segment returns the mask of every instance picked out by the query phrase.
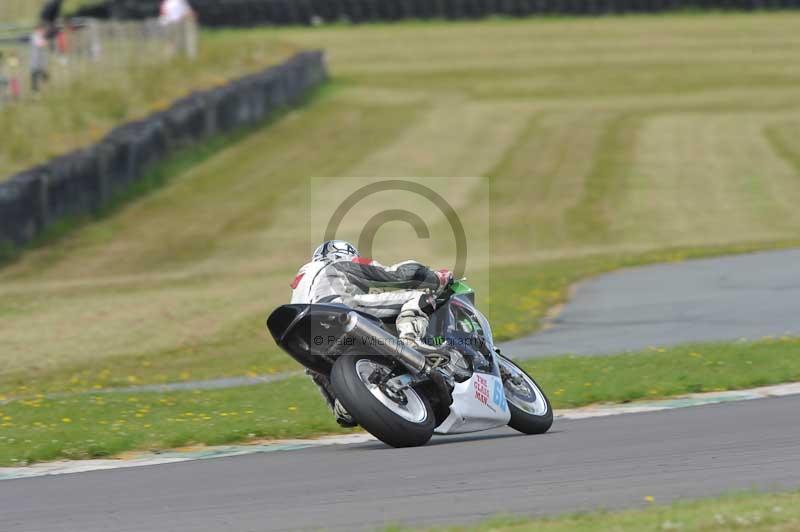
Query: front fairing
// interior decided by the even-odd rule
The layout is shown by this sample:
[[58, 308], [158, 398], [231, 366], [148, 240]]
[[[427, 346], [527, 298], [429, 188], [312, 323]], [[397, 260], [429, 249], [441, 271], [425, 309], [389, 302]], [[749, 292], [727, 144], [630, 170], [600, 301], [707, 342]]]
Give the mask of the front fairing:
[[500, 377], [490, 324], [486, 318], [474, 305], [471, 298], [466, 295], [455, 295], [435, 311], [431, 316], [426, 338], [427, 343], [438, 346], [446, 344], [451, 347], [456, 349], [469, 359], [474, 359], [473, 352], [478, 351], [486, 360], [489, 365], [476, 365], [474, 370]]
[[505, 426], [510, 420], [510, 411], [505, 396], [502, 380], [499, 375], [479, 372], [475, 372], [470, 379], [460, 383], [456, 383], [452, 394], [453, 402], [450, 407], [450, 415], [434, 430], [440, 434], [450, 434], [474, 432]]
[[480, 431], [507, 425], [510, 419], [510, 412], [506, 399], [490, 326], [487, 319], [475, 306], [468, 294], [459, 294], [452, 297], [432, 315], [428, 333], [428, 342], [434, 345], [446, 344], [462, 353], [466, 357], [474, 357], [473, 352], [478, 351], [488, 364], [473, 366], [474, 371], [470, 378], [462, 382], [456, 382], [453, 392], [453, 400], [448, 417], [435, 429], [438, 434], [450, 434]]

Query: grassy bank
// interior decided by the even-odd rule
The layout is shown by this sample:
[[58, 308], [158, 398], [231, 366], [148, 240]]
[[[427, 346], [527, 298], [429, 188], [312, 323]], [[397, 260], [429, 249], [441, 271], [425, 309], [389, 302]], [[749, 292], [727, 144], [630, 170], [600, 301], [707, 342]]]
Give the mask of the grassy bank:
[[[32, 397], [0, 405], [0, 466], [61, 458], [87, 458], [113, 455], [130, 449], [164, 449], [194, 443], [219, 444], [256, 438], [284, 438], [343, 432], [335, 423], [317, 391], [308, 379], [298, 377], [275, 383], [235, 389], [172, 393], [110, 394], [87, 394], [60, 398]], [[800, 380], [800, 339], [784, 338], [749, 344], [711, 344], [604, 357], [558, 357], [523, 363], [546, 391], [556, 409], [579, 406], [599, 402], [626, 402], [639, 399], [665, 397], [693, 392], [730, 390]]]
[[[545, 532], [574, 531], [603, 531], [626, 532], [677, 530], [700, 530], [710, 532], [720, 532], [732, 530], [765, 531], [791, 531], [800, 529], [800, 492], [778, 494], [734, 494], [722, 497], [695, 501], [680, 501], [664, 507], [644, 495], [643, 500], [657, 503], [650, 508], [616, 512], [599, 511], [556, 517], [535, 519], [518, 517], [498, 518], [475, 525], [424, 529], [430, 532], [514, 532], [541, 531]], [[386, 530], [394, 532], [421, 530], [393, 527]]]

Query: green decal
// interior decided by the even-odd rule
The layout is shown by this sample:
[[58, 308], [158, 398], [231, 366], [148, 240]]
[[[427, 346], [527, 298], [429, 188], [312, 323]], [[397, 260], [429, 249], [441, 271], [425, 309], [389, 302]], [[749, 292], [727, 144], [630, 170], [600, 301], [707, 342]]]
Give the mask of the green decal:
[[474, 292], [472, 288], [463, 281], [456, 281], [452, 284], [451, 289], [454, 294], [469, 294]]

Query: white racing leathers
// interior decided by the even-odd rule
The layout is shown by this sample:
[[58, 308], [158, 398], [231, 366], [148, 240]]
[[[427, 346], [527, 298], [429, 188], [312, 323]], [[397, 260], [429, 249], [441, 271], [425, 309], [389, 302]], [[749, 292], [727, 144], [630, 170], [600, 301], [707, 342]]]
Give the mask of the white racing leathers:
[[[357, 257], [351, 260], [326, 260], [310, 262], [301, 267], [292, 285], [293, 291], [291, 303], [308, 304], [342, 304], [384, 319], [394, 317], [399, 336], [421, 339], [426, 332], [429, 320], [423, 309], [429, 306], [432, 300], [431, 293], [439, 289], [440, 285], [436, 273], [420, 263], [413, 261], [400, 262], [388, 268], [372, 260]], [[334, 407], [334, 399], [328, 379], [324, 376], [312, 374], [312, 378], [320, 388], [330, 406]]]
[[439, 281], [436, 273], [420, 263], [413, 261], [403, 262], [387, 267], [369, 259], [355, 258], [351, 260], [332, 261], [328, 260], [311, 262], [301, 267], [293, 283], [292, 303], [339, 303], [381, 318], [395, 318], [399, 336], [411, 336], [421, 339], [427, 329], [428, 319], [422, 308], [428, 304], [431, 293], [439, 289]]

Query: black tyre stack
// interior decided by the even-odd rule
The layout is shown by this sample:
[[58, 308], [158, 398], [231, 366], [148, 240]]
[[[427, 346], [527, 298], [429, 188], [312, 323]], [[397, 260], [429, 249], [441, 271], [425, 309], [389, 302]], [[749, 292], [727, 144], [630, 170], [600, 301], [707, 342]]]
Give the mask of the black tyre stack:
[[[656, 12], [681, 9], [751, 10], [758, 9], [791, 9], [800, 7], [800, 0], [190, 0], [198, 14], [202, 24], [208, 26], [304, 25], [320, 20], [326, 22], [349, 21], [355, 23], [433, 18], [454, 20], [483, 18], [489, 16], [505, 16], [520, 17], [534, 15], [598, 15], [612, 13]], [[78, 14], [85, 16], [101, 16], [108, 14], [118, 18], [136, 19], [157, 16], [159, 0], [108, 0], [79, 10]]]

